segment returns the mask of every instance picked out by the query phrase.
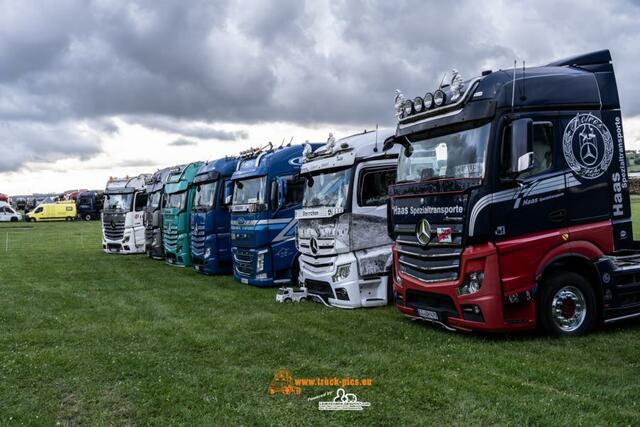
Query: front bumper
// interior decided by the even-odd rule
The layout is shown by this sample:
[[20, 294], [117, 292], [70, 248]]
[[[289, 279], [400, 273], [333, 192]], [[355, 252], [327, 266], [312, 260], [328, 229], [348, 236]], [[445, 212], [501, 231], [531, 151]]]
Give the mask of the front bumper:
[[[396, 249], [393, 249], [394, 265], [393, 289], [398, 309], [409, 318], [424, 320], [459, 330], [498, 332], [535, 329], [535, 319], [515, 319], [505, 314], [505, 310], [518, 311], [519, 307], [505, 307], [500, 279], [498, 255], [494, 244], [487, 244], [466, 248], [462, 255], [459, 278], [455, 281], [435, 282], [425, 282], [406, 274], [399, 273]], [[484, 277], [479, 292], [467, 295], [457, 295], [457, 288], [462, 285], [468, 273], [480, 269], [484, 272]]]
[[191, 262], [189, 242], [189, 237], [187, 233], [179, 234], [175, 240], [175, 244], [164, 244], [165, 259], [168, 264], [181, 267], [191, 266]]
[[122, 240], [112, 240], [105, 237], [103, 232], [102, 245], [103, 251], [108, 254], [139, 254], [145, 252], [145, 243], [140, 239], [136, 239], [136, 234], [134, 228], [125, 228]]
[[[335, 307], [352, 309], [354, 308], [383, 306], [387, 304], [387, 297], [386, 293], [387, 281], [387, 276], [365, 278], [360, 276], [356, 257], [353, 252], [343, 254], [339, 254], [330, 268], [320, 269], [307, 264], [300, 257], [300, 280], [308, 290], [308, 292], [319, 296], [328, 304]], [[349, 275], [345, 278], [334, 282], [332, 277], [336, 274], [338, 266], [349, 265]]]
[[146, 239], [146, 252], [148, 256], [154, 259], [160, 260], [165, 258], [164, 249], [162, 242], [162, 231], [159, 227], [152, 230], [148, 231], [148, 236]]

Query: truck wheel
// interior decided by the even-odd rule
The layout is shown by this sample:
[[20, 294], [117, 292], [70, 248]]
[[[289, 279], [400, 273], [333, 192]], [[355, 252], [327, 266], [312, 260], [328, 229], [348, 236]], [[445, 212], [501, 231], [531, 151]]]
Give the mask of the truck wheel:
[[10, 222], [18, 222], [18, 218], [16, 217], [12, 217], [10, 220]]
[[285, 298], [284, 301], [286, 303], [292, 303], [292, 299], [290, 298]]
[[394, 304], [395, 300], [393, 290], [393, 285], [394, 271], [393, 266], [392, 266], [388, 273], [387, 278], [387, 284], [386, 288], [387, 294], [387, 304]]
[[91, 220], [91, 216], [90, 214], [86, 214], [84, 218], [86, 220], [84, 221], [89, 221]]
[[291, 278], [291, 282], [292, 286], [296, 287], [300, 287], [299, 278], [300, 269], [299, 266], [299, 258], [296, 258], [292, 267], [291, 273], [292, 277]]
[[538, 319], [543, 329], [550, 334], [560, 336], [577, 336], [587, 334], [594, 326], [597, 316], [597, 310], [595, 294], [589, 282], [582, 275], [568, 271], [560, 271], [544, 281], [538, 302]]

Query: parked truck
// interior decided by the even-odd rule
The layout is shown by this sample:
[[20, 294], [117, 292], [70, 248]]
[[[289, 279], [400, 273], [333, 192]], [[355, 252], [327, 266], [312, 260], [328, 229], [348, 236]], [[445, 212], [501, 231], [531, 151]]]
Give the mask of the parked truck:
[[[301, 206], [304, 189], [304, 179], [299, 175], [302, 158], [303, 145], [287, 146], [275, 149], [270, 144], [266, 147], [243, 151], [232, 178], [234, 185], [231, 212], [231, 237], [234, 278], [243, 283], [258, 286], [273, 286], [274, 284], [297, 283], [298, 275], [298, 252], [295, 246], [296, 220], [293, 213]], [[319, 144], [312, 144], [311, 149], [319, 148]]]
[[148, 256], [154, 259], [161, 260], [165, 258], [162, 234], [162, 208], [165, 200], [164, 187], [167, 181], [171, 168], [167, 168], [157, 171], [146, 180], [146, 190], [148, 195], [147, 204], [144, 211], [145, 215], [144, 219], [145, 231], [145, 249]]
[[171, 168], [164, 189], [164, 206], [162, 212], [162, 234], [166, 263], [182, 267], [191, 266], [189, 227], [190, 216], [196, 189], [191, 185], [198, 170], [202, 165], [202, 161]]
[[313, 152], [308, 149], [300, 172], [306, 179], [302, 208], [296, 211], [297, 224], [297, 242], [300, 255], [300, 278], [309, 293], [319, 296], [328, 304], [343, 308], [372, 307], [386, 305], [390, 298], [392, 286], [389, 276], [392, 241], [386, 233], [388, 186], [395, 182], [398, 161], [399, 145], [383, 152], [382, 145], [386, 138], [392, 135], [391, 131], [364, 132], [337, 141], [333, 140]]
[[640, 253], [632, 236], [630, 202], [620, 104], [610, 53], [604, 50], [561, 60], [539, 67], [482, 72], [482, 76], [466, 81], [454, 71], [450, 83], [411, 101], [399, 93], [395, 102], [399, 119], [396, 134], [385, 146], [401, 145], [396, 184], [390, 188], [389, 232], [394, 240], [394, 290], [398, 308], [406, 315], [461, 330], [510, 331], [540, 327], [554, 335], [584, 335], [600, 322], [611, 322], [640, 315]]
[[191, 257], [193, 266], [196, 271], [206, 274], [231, 274], [232, 268], [230, 230], [230, 208], [232, 200], [233, 184], [231, 177], [237, 165], [237, 157], [224, 157], [202, 165], [195, 176], [193, 183], [195, 195], [191, 213], [190, 225]]
[[104, 195], [104, 206], [102, 214], [102, 242], [103, 250], [107, 253], [117, 253], [126, 254], [145, 253], [145, 231], [143, 221], [147, 197], [145, 183], [148, 175], [142, 174], [134, 177], [116, 178], [110, 178], [107, 183]]
[[100, 218], [103, 207], [104, 193], [100, 191], [83, 191], [78, 194], [76, 200], [76, 207], [78, 219], [82, 219], [87, 221], [96, 220]]

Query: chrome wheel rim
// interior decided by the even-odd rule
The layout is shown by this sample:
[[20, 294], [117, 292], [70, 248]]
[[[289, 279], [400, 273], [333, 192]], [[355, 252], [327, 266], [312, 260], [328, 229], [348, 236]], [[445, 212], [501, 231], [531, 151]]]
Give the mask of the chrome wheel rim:
[[583, 293], [577, 288], [573, 286], [565, 286], [557, 291], [553, 297], [552, 301], [551, 310], [552, 318], [556, 326], [563, 332], [572, 332], [578, 329], [584, 322], [587, 312], [586, 300]]

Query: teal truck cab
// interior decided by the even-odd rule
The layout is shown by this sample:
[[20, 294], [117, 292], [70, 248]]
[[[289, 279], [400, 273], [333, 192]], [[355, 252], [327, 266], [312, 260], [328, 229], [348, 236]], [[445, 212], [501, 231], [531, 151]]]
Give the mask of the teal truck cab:
[[196, 162], [172, 168], [164, 188], [165, 197], [163, 211], [163, 243], [166, 261], [171, 264], [179, 266], [191, 266], [189, 231], [189, 224], [195, 190], [191, 185], [202, 162]]

